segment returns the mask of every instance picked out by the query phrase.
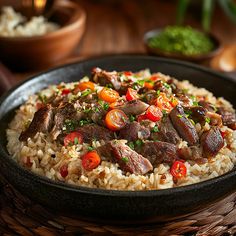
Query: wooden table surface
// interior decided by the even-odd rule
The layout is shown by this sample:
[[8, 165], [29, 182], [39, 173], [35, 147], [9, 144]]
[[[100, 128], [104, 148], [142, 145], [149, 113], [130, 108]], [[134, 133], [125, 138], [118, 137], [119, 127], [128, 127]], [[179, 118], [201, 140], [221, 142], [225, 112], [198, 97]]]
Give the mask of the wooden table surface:
[[[135, 53], [142, 54], [146, 53], [146, 51], [142, 39], [144, 33], [149, 30], [154, 28], [163, 27], [169, 24], [175, 24], [175, 15], [176, 5], [174, 0], [150, 0], [146, 1], [142, 0], [131, 0], [127, 1], [123, 0], [73, 0], [84, 7], [87, 13], [87, 24], [85, 33], [83, 38], [74, 52], [71, 57], [57, 63], [55, 66], [89, 57], [102, 55], [113, 54]], [[236, 42], [236, 27], [225, 15], [219, 7], [216, 7], [213, 18], [212, 27], [212, 31], [221, 41], [224, 45]], [[187, 20], [184, 22], [200, 29], [200, 8], [191, 8], [188, 13]], [[17, 79], [19, 81], [26, 78], [31, 75], [40, 72], [38, 71], [28, 71], [25, 73], [14, 73], [14, 75]]]

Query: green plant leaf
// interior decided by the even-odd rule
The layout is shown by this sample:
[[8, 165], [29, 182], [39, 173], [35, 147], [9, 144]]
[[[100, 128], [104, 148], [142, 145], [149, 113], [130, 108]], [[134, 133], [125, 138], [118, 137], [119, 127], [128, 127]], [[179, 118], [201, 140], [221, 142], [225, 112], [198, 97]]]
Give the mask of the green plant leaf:
[[190, 0], [179, 0], [177, 6], [176, 19], [176, 23], [179, 25], [183, 23], [185, 16], [187, 8], [190, 2]]
[[205, 31], [209, 31], [210, 29], [212, 14], [214, 6], [215, 0], [203, 0], [202, 11], [202, 26]]
[[236, 3], [232, 0], [218, 0], [219, 2], [219, 3], [225, 12], [235, 24], [236, 22]]

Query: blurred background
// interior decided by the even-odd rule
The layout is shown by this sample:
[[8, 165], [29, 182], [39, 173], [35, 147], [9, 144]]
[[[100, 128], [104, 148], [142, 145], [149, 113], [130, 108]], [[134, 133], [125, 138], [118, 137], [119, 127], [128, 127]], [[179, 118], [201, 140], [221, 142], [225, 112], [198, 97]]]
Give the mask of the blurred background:
[[[179, 24], [187, 26], [187, 25], [211, 35], [217, 41], [216, 46], [217, 52], [206, 58], [195, 60], [187, 57], [182, 59], [200, 64], [228, 74], [234, 77], [236, 68], [236, 1], [232, 0], [141, 0], [72, 0], [86, 12], [86, 20], [82, 38], [76, 44], [70, 54], [49, 64], [39, 68], [26, 68], [23, 72], [19, 72], [20, 66], [13, 69], [4, 62], [4, 58], [0, 56], [0, 59], [13, 75], [15, 80], [19, 81], [24, 79], [31, 75], [55, 66], [96, 56], [116, 54], [153, 54], [148, 49], [147, 40], [145, 43], [145, 33], [151, 30], [158, 29], [164, 30], [166, 26]], [[1, 0], [0, 6], [11, 5], [15, 7], [20, 6], [21, 0]], [[60, 48], [58, 48], [56, 53], [60, 54]], [[1, 35], [0, 37], [0, 50], [1, 48]], [[60, 45], [63, 47], [63, 40]], [[70, 0], [60, 0], [65, 2]], [[169, 57], [175, 57], [170, 54]]]

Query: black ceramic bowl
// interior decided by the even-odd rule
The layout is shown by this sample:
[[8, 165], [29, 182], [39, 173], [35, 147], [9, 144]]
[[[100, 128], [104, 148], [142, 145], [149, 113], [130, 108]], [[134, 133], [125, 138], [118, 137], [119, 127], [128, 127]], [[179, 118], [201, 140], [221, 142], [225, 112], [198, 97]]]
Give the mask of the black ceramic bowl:
[[214, 49], [208, 53], [196, 55], [186, 55], [178, 53], [175, 53], [164, 51], [158, 48], [150, 47], [149, 42], [150, 39], [158, 35], [162, 32], [163, 29], [153, 29], [155, 30], [151, 30], [145, 33], [143, 38], [144, 42], [145, 45], [148, 52], [153, 55], [163, 56], [164, 57], [177, 59], [189, 61], [195, 61], [195, 62], [199, 61], [203, 61], [208, 60], [212, 58], [220, 53], [222, 49], [222, 47], [219, 40], [212, 34], [208, 33], [207, 36], [210, 38], [214, 45]]
[[108, 221], [127, 223], [139, 221], [143, 223], [148, 222], [163, 221], [186, 214], [190, 214], [205, 208], [228, 195], [236, 190], [236, 171], [234, 170], [226, 174], [208, 181], [183, 187], [162, 190], [142, 191], [116, 191], [97, 189], [82, 187], [75, 187], [62, 183], [52, 181], [43, 177], [38, 176], [22, 168], [13, 161], [7, 152], [6, 147], [6, 135], [5, 131], [9, 122], [12, 118], [14, 114], [14, 110], [26, 100], [29, 95], [34, 93], [51, 84], [66, 82], [76, 81], [86, 75], [90, 74], [91, 69], [96, 66], [109, 70], [127, 70], [136, 71], [146, 68], [150, 68], [152, 72], [161, 72], [176, 77], [181, 80], [185, 79], [189, 80], [196, 85], [210, 90], [217, 96], [223, 96], [230, 101], [236, 106], [235, 82], [230, 79], [212, 71], [192, 64], [172, 60], [143, 56], [116, 56], [97, 59], [93, 59], [78, 63], [64, 66], [47, 72], [28, 80], [9, 91], [1, 98], [0, 105], [0, 171], [11, 184], [25, 195], [50, 208], [76, 215], [93, 220]]

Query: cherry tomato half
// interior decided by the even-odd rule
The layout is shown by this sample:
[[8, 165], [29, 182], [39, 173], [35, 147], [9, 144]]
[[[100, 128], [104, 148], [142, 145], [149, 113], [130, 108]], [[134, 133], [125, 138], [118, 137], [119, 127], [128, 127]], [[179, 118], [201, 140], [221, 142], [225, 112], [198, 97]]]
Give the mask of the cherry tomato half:
[[131, 88], [128, 88], [126, 95], [126, 100], [128, 101], [135, 100], [139, 98], [137, 91]]
[[150, 105], [146, 111], [146, 117], [150, 120], [154, 122], [156, 122], [160, 120], [163, 115], [161, 110], [157, 107], [153, 105], [151, 105], [151, 107]]
[[82, 165], [85, 170], [90, 171], [97, 167], [100, 163], [101, 162], [101, 158], [100, 157], [96, 151], [91, 151], [87, 153], [81, 158], [82, 160]]
[[79, 132], [75, 131], [73, 132], [72, 132], [65, 136], [64, 141], [64, 146], [79, 144], [83, 143], [83, 139], [81, 134]]
[[121, 110], [117, 109], [114, 109], [110, 111], [106, 114], [105, 121], [106, 126], [109, 128], [109, 129], [114, 131], [122, 129], [127, 123], [129, 119], [128, 118], [125, 113]]
[[119, 97], [120, 97], [118, 92], [110, 88], [104, 88], [100, 91], [99, 96], [99, 98], [106, 102], [111, 103], [115, 102]]
[[74, 93], [78, 93], [78, 91], [83, 91], [87, 89], [91, 89], [89, 90], [94, 91], [95, 89], [95, 84], [93, 82], [89, 81], [85, 82], [80, 82], [74, 90]]

